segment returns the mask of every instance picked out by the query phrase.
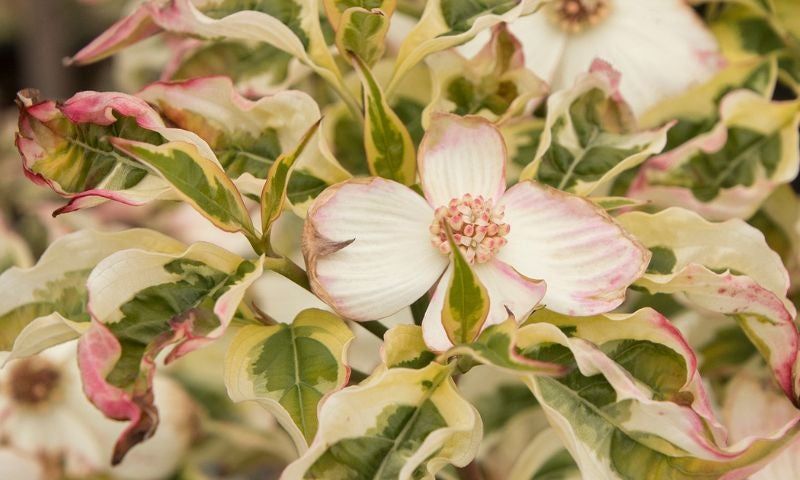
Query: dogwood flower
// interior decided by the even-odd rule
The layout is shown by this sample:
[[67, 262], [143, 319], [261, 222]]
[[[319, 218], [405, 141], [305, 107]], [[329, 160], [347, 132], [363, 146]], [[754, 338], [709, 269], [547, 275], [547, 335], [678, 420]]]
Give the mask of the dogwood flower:
[[505, 174], [506, 148], [501, 133], [484, 118], [436, 115], [419, 148], [418, 165], [424, 197], [399, 183], [381, 178], [357, 178], [330, 187], [319, 196], [309, 210], [303, 234], [303, 250], [313, 291], [343, 317], [363, 321], [383, 318], [413, 303], [437, 282], [422, 324], [428, 347], [442, 352], [451, 345], [441, 321], [444, 298], [453, 267], [444, 224], [448, 224], [460, 249], [489, 293], [490, 311], [485, 326], [505, 322], [509, 312], [522, 321], [540, 302], [555, 311], [572, 315], [590, 315], [612, 310], [623, 301], [627, 286], [643, 273], [651, 255], [604, 212], [588, 200], [533, 182], [521, 182], [506, 190]]
[[[196, 420], [196, 410], [189, 397], [177, 383], [161, 375], [155, 379], [155, 393], [161, 413], [160, 428], [153, 437], [132, 451], [121, 464], [112, 468], [110, 464], [114, 442], [124, 428], [124, 424], [106, 418], [89, 402], [82, 389], [76, 356], [77, 342], [73, 341], [49, 349], [37, 355], [9, 361], [0, 371], [0, 444], [10, 449], [18, 456], [36, 459], [44, 472], [59, 472], [42, 478], [56, 478], [63, 474], [71, 478], [84, 478], [92, 475], [109, 474], [120, 480], [152, 480], [169, 476], [176, 470], [189, 447]], [[0, 478], [38, 478], [34, 476], [24, 477], [7, 477], [0, 474]]]
[[[660, 100], [682, 92], [690, 85], [704, 80], [719, 67], [718, 46], [713, 36], [684, 0], [555, 0], [545, 4], [537, 13], [517, 19], [508, 28], [522, 42], [526, 67], [551, 84], [552, 91], [570, 87], [578, 76], [587, 71], [595, 58], [601, 58], [622, 73], [621, 92], [637, 115]], [[490, 32], [483, 32], [460, 49], [467, 56], [474, 55], [489, 39]]]

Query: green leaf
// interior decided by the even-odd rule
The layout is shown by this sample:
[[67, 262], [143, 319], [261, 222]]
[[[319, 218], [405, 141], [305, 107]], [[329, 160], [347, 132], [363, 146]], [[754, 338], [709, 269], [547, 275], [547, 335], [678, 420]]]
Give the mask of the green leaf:
[[270, 169], [261, 196], [262, 239], [268, 239], [271, 226], [281, 213], [286, 199], [286, 194], [290, 176], [290, 171], [297, 160], [305, 149], [312, 138], [316, 135], [320, 125], [321, 119], [309, 129], [294, 150], [278, 158]]
[[373, 76], [368, 66], [358, 56], [353, 56], [354, 64], [359, 72], [364, 92], [364, 106], [365, 116], [364, 141], [368, 164], [372, 174], [397, 181], [406, 185], [413, 185], [416, 181], [416, 166], [414, 145], [406, 127], [388, 104], [380, 87]]
[[754, 347], [744, 332], [739, 328], [734, 326], [721, 329], [715, 332], [714, 338], [701, 346], [698, 351], [703, 360], [700, 366], [700, 370], [706, 378], [717, 379], [726, 377], [737, 371], [758, 352]]
[[445, 296], [442, 312], [442, 323], [449, 339], [454, 345], [469, 343], [477, 338], [489, 313], [489, 299], [488, 292], [461, 252], [454, 240], [452, 233], [448, 227], [448, 237], [453, 258], [452, 273]]
[[323, 179], [319, 178], [308, 172], [300, 170], [296, 170], [290, 177], [289, 185], [287, 187], [287, 196], [289, 201], [295, 205], [308, 205], [323, 191], [332, 184]]
[[386, 479], [432, 477], [447, 463], [463, 467], [475, 456], [482, 430], [479, 416], [473, 407], [458, 394], [450, 377], [451, 368], [433, 363], [422, 369], [381, 368], [363, 384], [336, 392], [327, 399], [320, 410], [320, 430], [311, 448], [283, 472], [287, 478]]
[[[41, 100], [36, 90], [23, 90], [16, 95], [19, 111], [19, 129], [16, 139], [16, 145], [23, 159], [23, 166], [29, 177], [52, 188], [58, 194], [71, 200], [67, 205], [56, 210], [55, 214], [64, 213], [100, 203], [107, 198], [138, 205], [154, 199], [169, 191], [169, 187], [156, 177], [151, 175], [146, 167], [114, 149], [110, 138], [120, 138], [157, 145], [181, 135], [177, 130], [167, 128], [157, 112], [140, 99], [119, 93], [81, 92], [61, 104], [48, 100]], [[134, 116], [125, 116], [121, 112], [129, 113]]]
[[430, 351], [424, 341], [421, 327], [416, 325], [408, 325], [402, 324], [395, 326], [388, 330], [384, 337], [384, 345], [382, 351], [382, 357], [385, 365], [389, 368], [410, 368], [417, 369], [424, 368], [433, 361], [436, 357], [434, 353]]
[[306, 309], [299, 313], [290, 325], [282, 324], [271, 326], [246, 326], [239, 331], [229, 347], [225, 361], [225, 381], [229, 395], [235, 401], [255, 400], [275, 415], [281, 425], [288, 430], [299, 450], [305, 451], [317, 432], [318, 425], [317, 412], [322, 398], [346, 385], [350, 370], [345, 363], [347, 348], [354, 336], [344, 322], [332, 313], [316, 309]]
[[519, 0], [441, 0], [440, 5], [442, 15], [445, 21], [451, 30], [445, 35], [451, 35], [468, 31], [478, 17], [490, 14], [502, 14], [507, 12], [519, 4]]
[[[231, 80], [225, 77], [204, 77], [183, 82], [160, 82], [152, 84], [136, 94], [156, 107], [166, 119], [179, 128], [195, 133], [207, 143], [230, 178], [237, 179], [246, 174], [255, 179], [265, 179], [274, 161], [284, 152], [294, 148], [306, 132], [320, 117], [319, 108], [311, 97], [299, 91], [282, 91], [252, 101], [239, 94]], [[315, 146], [307, 156], [320, 156]]]
[[92, 269], [104, 258], [118, 251], [135, 248], [157, 252], [174, 253], [182, 251], [184, 247], [181, 243], [154, 231], [143, 229], [133, 229], [115, 233], [102, 233], [90, 231], [81, 231], [63, 237], [53, 242], [34, 267], [28, 269], [10, 268], [0, 276], [0, 351], [11, 351], [10, 358], [34, 354], [48, 347], [77, 337], [84, 324], [88, 326], [89, 316], [87, 309], [88, 293], [85, 284]]
[[78, 345], [79, 363], [85, 391], [90, 400], [106, 415], [117, 420], [132, 420], [115, 445], [113, 463], [119, 463], [130, 448], [152, 435], [158, 423], [158, 414], [154, 403], [152, 384], [157, 357], [163, 350], [172, 347], [163, 362], [168, 363], [219, 338], [225, 333], [247, 290], [263, 271], [263, 259], [248, 261], [212, 244], [196, 243], [181, 253], [158, 253], [135, 249], [120, 251], [106, 258], [95, 267], [87, 282], [92, 325], [81, 337]]
[[336, 44], [340, 52], [346, 56], [350, 54], [357, 56], [369, 67], [373, 66], [383, 55], [385, 48], [385, 39], [389, 26], [389, 15], [380, 9], [367, 10], [363, 8], [355, 7], [343, 11], [336, 35]]
[[659, 103], [646, 112], [640, 119], [640, 124], [648, 128], [654, 128], [670, 122], [676, 123], [669, 131], [666, 152], [673, 149], [699, 135], [712, 130], [719, 120], [719, 105], [726, 94], [738, 89], [750, 90], [766, 98], [772, 98], [777, 78], [777, 67], [774, 57], [758, 57], [735, 62], [718, 72], [707, 81], [691, 88], [682, 94]]
[[519, 336], [518, 327], [515, 319], [510, 318], [503, 323], [487, 327], [473, 342], [456, 345], [447, 352], [447, 356], [464, 355], [479, 363], [501, 369], [511, 374], [528, 373], [534, 373], [542, 375], [559, 375], [565, 373], [564, 366], [558, 363], [533, 360], [520, 354], [521, 350], [529, 347], [529, 339]]
[[[629, 196], [654, 203], [658, 206], [680, 206], [701, 212], [710, 219], [725, 219], [733, 217], [747, 218], [754, 214], [760, 205], [772, 192], [776, 185], [789, 182], [795, 177], [800, 160], [797, 127], [800, 120], [800, 101], [774, 102], [750, 91], [738, 90], [727, 94], [720, 105], [720, 120], [709, 132], [699, 135], [668, 153], [649, 162], [641, 169], [629, 192]], [[752, 111], [758, 111], [760, 115], [752, 115]]]
[[387, 17], [391, 16], [396, 6], [396, 0], [323, 0], [324, 7], [330, 24], [338, 31], [341, 27], [342, 23], [341, 19], [346, 10], [353, 8], [359, 8], [368, 10], [379, 9], [385, 13]]
[[788, 275], [779, 256], [769, 248], [762, 233], [739, 219], [718, 223], [709, 222], [695, 213], [677, 208], [672, 208], [653, 215], [637, 212], [629, 213], [616, 217], [621, 225], [646, 247], [657, 253], [656, 263], [635, 284], [651, 293], [682, 294], [683, 301], [707, 311], [719, 313], [733, 318], [772, 368], [778, 382], [786, 394], [793, 402], [797, 402], [798, 394], [793, 369], [798, 353], [798, 332], [794, 323], [795, 309], [786, 295], [789, 286]]
[[538, 337], [539, 342], [523, 352], [527, 356], [541, 360], [558, 361], [572, 369], [568, 375], [558, 378], [529, 376], [525, 380], [536, 396], [551, 424], [570, 451], [584, 477], [625, 479], [656, 478], [697, 478], [712, 479], [758, 465], [784, 446], [790, 439], [783, 435], [786, 429], [796, 433], [800, 427], [795, 419], [767, 435], [729, 445], [724, 442], [724, 431], [714, 416], [696, 369], [696, 358], [677, 329], [653, 310], [643, 310], [632, 314], [573, 318], [540, 311], [532, 316], [533, 323], [523, 327], [527, 334]]
[[496, 432], [501, 432], [506, 425], [522, 412], [534, 409], [537, 405], [537, 401], [528, 388], [521, 384], [515, 384], [505, 383], [477, 398], [473, 403], [481, 416], [484, 426], [484, 432], [487, 436]]
[[428, 55], [454, 47], [468, 41], [481, 31], [503, 22], [509, 23], [523, 15], [533, 13], [540, 5], [539, 0], [431, 0], [426, 3], [420, 20], [406, 37], [400, 47], [392, 76], [387, 88], [387, 94], [393, 94], [403, 77], [416, 65]]
[[652, 255], [646, 271], [647, 273], [668, 274], [672, 273], [675, 267], [677, 261], [674, 253], [670, 248], [659, 246], [649, 247], [649, 249]]
[[589, 74], [578, 81], [573, 88], [552, 94], [547, 101], [547, 118], [532, 162], [525, 167], [520, 176], [522, 180], [536, 180], [562, 190], [566, 190], [581, 195], [588, 195], [597, 189], [612, 182], [618, 175], [640, 164], [663, 149], [666, 143], [669, 126], [649, 131], [634, 130], [633, 117], [628, 105], [618, 97], [615, 73], [596, 63]]
[[173, 142], [157, 147], [147, 144], [129, 141], [117, 138], [112, 141], [116, 148], [153, 169], [176, 190], [180, 197], [222, 230], [233, 232], [242, 231], [249, 235], [254, 235], [252, 222], [239, 192], [218, 164], [206, 157], [192, 144], [181, 142]]
[[645, 206], [647, 204], [641, 201], [624, 197], [612, 197], [591, 197], [590, 200], [604, 210], [609, 211], [617, 210], [623, 208], [633, 208]]
[[456, 52], [451, 50], [432, 55], [428, 61], [433, 79], [433, 98], [425, 113], [426, 119], [435, 112], [443, 112], [464, 115], [478, 114], [497, 124], [502, 124], [510, 119], [523, 116], [534, 99], [544, 97], [547, 91], [546, 83], [525, 67], [522, 45], [503, 23], [493, 27], [491, 40], [471, 59], [466, 59]]
[[291, 55], [269, 44], [221, 40], [223, 41], [211, 41], [197, 47], [181, 57], [179, 63], [170, 76], [170, 80], [177, 81], [193, 79], [200, 77], [225, 75], [229, 77], [240, 90], [267, 94], [271, 87], [279, 86], [291, 81]]

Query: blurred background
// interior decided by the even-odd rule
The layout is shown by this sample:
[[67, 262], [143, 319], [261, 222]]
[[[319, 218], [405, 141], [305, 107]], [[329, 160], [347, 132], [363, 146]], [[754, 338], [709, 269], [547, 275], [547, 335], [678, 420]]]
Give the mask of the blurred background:
[[2, 68], [0, 75], [0, 106], [7, 107], [12, 105], [17, 91], [27, 87], [37, 88], [47, 97], [66, 98], [78, 90], [93, 89], [107, 89], [113, 86], [111, 75], [111, 59], [88, 67], [70, 68], [63, 65], [63, 58], [73, 54], [120, 17], [125, 1], [114, 0], [0, 0], [0, 64]]

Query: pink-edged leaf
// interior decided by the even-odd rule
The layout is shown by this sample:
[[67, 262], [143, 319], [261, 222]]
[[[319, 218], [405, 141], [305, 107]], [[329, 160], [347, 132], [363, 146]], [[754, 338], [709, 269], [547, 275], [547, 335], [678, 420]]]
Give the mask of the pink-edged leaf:
[[[640, 310], [640, 317], [609, 319], [621, 323], [620, 331], [626, 329], [624, 323], [633, 319], [637, 326], [627, 332], [616, 335], [606, 327], [597, 330], [598, 337], [591, 332], [593, 320], [566, 319], [581, 331], [568, 328], [563, 331], [543, 317], [541, 322], [524, 326], [520, 333], [531, 344], [524, 354], [541, 360], [555, 358], [571, 366], [573, 371], [562, 377], [528, 376], [526, 381], [538, 399], [549, 421], [578, 465], [584, 478], [646, 478], [654, 471], [669, 478], [682, 478], [687, 475], [700, 478], [744, 479], [784, 448], [800, 431], [800, 415], [762, 436], [748, 438], [736, 443], [728, 443], [726, 432], [710, 411], [697, 410], [698, 403], [691, 390], [680, 386], [689, 374], [687, 364], [677, 360], [687, 358], [679, 351], [685, 349], [673, 341], [671, 346], [660, 344], [657, 338], [680, 337], [675, 328], [665, 328], [662, 322], [641, 322], [652, 313]], [[594, 337], [600, 344], [589, 341], [585, 337]]]
[[620, 223], [654, 254], [646, 273], [635, 283], [653, 293], [677, 294], [698, 308], [730, 316], [735, 319], [772, 368], [779, 385], [794, 403], [798, 403], [798, 381], [794, 372], [800, 341], [794, 321], [796, 310], [786, 296], [789, 285], [789, 276], [779, 256], [769, 248], [761, 232], [740, 220], [734, 219], [719, 223], [709, 222], [693, 212], [676, 208], [671, 208], [653, 215], [637, 212], [625, 214], [619, 217]]
[[750, 218], [778, 185], [789, 182], [796, 177], [800, 166], [800, 154], [797, 149], [800, 118], [800, 100], [774, 102], [750, 90], [736, 90], [724, 96], [719, 107], [719, 120], [713, 128], [646, 162], [631, 185], [627, 196], [648, 201], [662, 207], [677, 206], [693, 210], [712, 220], [725, 220], [731, 218]]
[[157, 198], [164, 198], [170, 195], [169, 185], [156, 176], [150, 175], [148, 168], [114, 149], [109, 139], [118, 137], [158, 146], [168, 140], [181, 140], [193, 143], [208, 155], [214, 156], [202, 140], [190, 132], [166, 127], [158, 113], [141, 99], [125, 94], [113, 92], [80, 92], [61, 104], [48, 100], [41, 100], [37, 91], [25, 90], [18, 93], [19, 121], [16, 145], [22, 157], [25, 173], [34, 182], [49, 186], [57, 193], [69, 199], [68, 204], [57, 210], [56, 214], [69, 212], [94, 205], [108, 199], [131, 205], [140, 205]]
[[119, 21], [70, 59], [70, 63], [83, 64], [95, 62], [143, 39], [163, 31], [192, 37], [217, 40], [224, 39], [266, 43], [290, 54], [313, 68], [343, 92], [339, 70], [325, 42], [319, 19], [318, 2], [310, 0], [273, 0], [260, 2], [207, 0], [196, 1], [188, 0], [146, 0], [127, 17]]
[[157, 427], [158, 415], [153, 403], [152, 382], [158, 354], [172, 346], [164, 361], [168, 363], [218, 338], [223, 334], [239, 306], [245, 291], [262, 273], [262, 261], [250, 262], [210, 244], [199, 243], [178, 254], [165, 254], [136, 250], [124, 250], [108, 257], [97, 265], [88, 279], [89, 302], [88, 309], [92, 316], [92, 326], [79, 342], [79, 359], [85, 392], [91, 401], [108, 417], [131, 422], [116, 444], [112, 462], [119, 463], [130, 448], [152, 435]]

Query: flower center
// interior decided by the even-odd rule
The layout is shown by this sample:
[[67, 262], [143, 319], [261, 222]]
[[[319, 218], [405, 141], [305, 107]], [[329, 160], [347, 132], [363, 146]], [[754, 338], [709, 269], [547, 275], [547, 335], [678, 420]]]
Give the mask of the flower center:
[[579, 33], [587, 27], [596, 25], [608, 16], [610, 9], [610, 0], [557, 0], [550, 4], [547, 11], [550, 19], [563, 30], [569, 33]]
[[58, 369], [49, 361], [39, 357], [30, 357], [17, 361], [11, 368], [8, 379], [8, 387], [11, 398], [17, 403], [29, 406], [37, 406], [51, 399], [59, 384], [61, 375]]
[[431, 238], [432, 244], [444, 254], [450, 254], [451, 250], [445, 226], [449, 224], [455, 243], [468, 262], [473, 263], [483, 263], [491, 260], [501, 247], [508, 243], [504, 237], [508, 234], [510, 227], [507, 223], [502, 223], [504, 212], [504, 208], [494, 208], [492, 199], [485, 199], [480, 195], [476, 197], [467, 194], [459, 199], [453, 198], [447, 205], [436, 208], [435, 217], [430, 227]]

